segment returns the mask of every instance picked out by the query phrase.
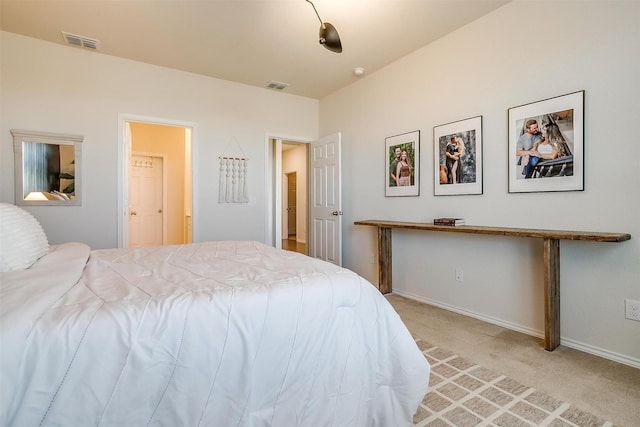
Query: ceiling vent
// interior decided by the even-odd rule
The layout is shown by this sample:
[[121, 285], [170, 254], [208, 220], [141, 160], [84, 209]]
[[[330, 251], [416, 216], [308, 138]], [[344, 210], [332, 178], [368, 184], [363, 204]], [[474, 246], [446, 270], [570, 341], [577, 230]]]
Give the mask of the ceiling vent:
[[276, 90], [280, 91], [284, 89], [289, 86], [289, 84], [275, 81], [272, 81], [267, 84], [267, 88]]
[[99, 42], [98, 40], [65, 32], [63, 31], [63, 37], [66, 43], [73, 46], [81, 47], [93, 50], [98, 50], [98, 46]]

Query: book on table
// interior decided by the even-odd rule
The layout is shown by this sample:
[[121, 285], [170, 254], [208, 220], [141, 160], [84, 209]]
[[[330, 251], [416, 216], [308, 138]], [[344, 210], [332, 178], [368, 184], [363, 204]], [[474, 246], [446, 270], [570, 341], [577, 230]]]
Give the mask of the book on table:
[[433, 223], [435, 225], [439, 225], [454, 226], [462, 225], [466, 224], [464, 218], [444, 217], [440, 218], [434, 218]]

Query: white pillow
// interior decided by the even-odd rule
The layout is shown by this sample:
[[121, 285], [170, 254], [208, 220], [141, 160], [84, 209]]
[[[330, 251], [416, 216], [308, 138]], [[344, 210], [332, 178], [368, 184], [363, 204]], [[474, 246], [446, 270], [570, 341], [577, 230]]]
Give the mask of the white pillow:
[[49, 246], [47, 237], [39, 222], [28, 212], [14, 205], [5, 203], [0, 203], [0, 272], [7, 272], [29, 268], [34, 263], [48, 252]]

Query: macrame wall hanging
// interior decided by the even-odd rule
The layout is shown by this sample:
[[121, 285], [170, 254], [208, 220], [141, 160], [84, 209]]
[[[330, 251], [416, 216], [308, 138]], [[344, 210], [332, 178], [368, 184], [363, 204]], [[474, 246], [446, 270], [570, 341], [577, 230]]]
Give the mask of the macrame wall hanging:
[[242, 154], [242, 157], [232, 156], [226, 156], [226, 148], [219, 160], [220, 164], [219, 179], [219, 203], [248, 203], [249, 199], [248, 197], [247, 184], [248, 160], [239, 144], [235, 141]]

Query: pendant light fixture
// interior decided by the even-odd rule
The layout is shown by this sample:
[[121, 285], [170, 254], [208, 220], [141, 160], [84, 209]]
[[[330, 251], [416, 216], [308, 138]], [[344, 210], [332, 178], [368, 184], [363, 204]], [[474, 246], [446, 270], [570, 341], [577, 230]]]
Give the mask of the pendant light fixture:
[[333, 25], [327, 22], [323, 22], [318, 13], [314, 4], [309, 0], [305, 0], [311, 4], [321, 24], [319, 32], [319, 43], [332, 52], [341, 53], [342, 49], [340, 38], [336, 29]]

